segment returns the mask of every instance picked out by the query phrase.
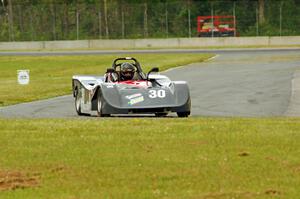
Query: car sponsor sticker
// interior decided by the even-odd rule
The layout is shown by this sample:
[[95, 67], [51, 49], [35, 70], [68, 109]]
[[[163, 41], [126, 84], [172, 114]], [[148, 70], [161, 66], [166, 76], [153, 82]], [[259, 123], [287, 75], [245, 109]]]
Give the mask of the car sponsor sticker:
[[142, 94], [140, 93], [137, 93], [133, 94], [125, 96], [125, 98], [129, 100], [128, 104], [131, 105], [133, 105], [144, 101], [144, 98]]
[[140, 93], [137, 93], [135, 94], [130, 95], [124, 97], [126, 98], [129, 99], [131, 99], [142, 96], [142, 94]]
[[144, 97], [142, 96], [140, 96], [135, 98], [129, 99], [131, 100], [127, 103], [130, 105], [133, 105], [144, 101]]
[[114, 87], [113, 84], [107, 84], [106, 87], [109, 88], [113, 88]]

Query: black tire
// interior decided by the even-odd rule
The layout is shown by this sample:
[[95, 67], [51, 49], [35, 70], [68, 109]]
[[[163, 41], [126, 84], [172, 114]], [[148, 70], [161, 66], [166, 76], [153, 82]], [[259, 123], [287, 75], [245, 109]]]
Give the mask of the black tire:
[[103, 114], [102, 112], [103, 102], [101, 90], [99, 88], [97, 96], [97, 116], [100, 117], [107, 117], [111, 115], [108, 114]]
[[168, 115], [168, 113], [165, 113], [159, 112], [154, 114], [156, 115], [154, 116], [159, 117], [164, 117]]
[[81, 102], [80, 104], [81, 100], [81, 97], [79, 95], [77, 90], [76, 89], [75, 98], [75, 109], [76, 111], [79, 116], [84, 115], [81, 111]]
[[190, 112], [177, 112], [178, 117], [188, 117], [190, 114]]

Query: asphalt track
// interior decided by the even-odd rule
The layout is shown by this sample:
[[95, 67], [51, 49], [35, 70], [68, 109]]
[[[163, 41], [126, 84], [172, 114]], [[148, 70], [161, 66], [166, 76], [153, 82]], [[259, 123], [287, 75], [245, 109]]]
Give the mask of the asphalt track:
[[[207, 62], [191, 64], [187, 66], [176, 68], [163, 72], [173, 80], [184, 80], [188, 81], [191, 91], [192, 101], [192, 116], [216, 116], [249, 117], [292, 116], [300, 116], [300, 49], [257, 49], [245, 50], [241, 49], [227, 50], [191, 50], [168, 50], [116, 51], [97, 51], [55, 52], [0, 52], [0, 55], [31, 55], [35, 56], [52, 55], [104, 54], [158, 53], [214, 53], [218, 55]], [[37, 118], [69, 118], [78, 117], [75, 112], [73, 99], [71, 95], [51, 99], [21, 104], [0, 108], [0, 116], [4, 117]]]

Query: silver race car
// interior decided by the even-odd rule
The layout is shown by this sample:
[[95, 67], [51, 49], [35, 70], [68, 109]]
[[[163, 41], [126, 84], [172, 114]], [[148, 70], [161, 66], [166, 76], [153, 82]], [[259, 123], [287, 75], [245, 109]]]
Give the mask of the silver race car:
[[[179, 117], [187, 117], [190, 115], [191, 101], [188, 85], [185, 81], [172, 81], [166, 76], [158, 74], [158, 68], [152, 68], [146, 75], [143, 71], [139, 63], [135, 58], [129, 57], [117, 58], [113, 63], [111, 68], [108, 68], [104, 76], [97, 76], [75, 75], [72, 79], [73, 95], [75, 99], [75, 107], [78, 115], [90, 114], [93, 111], [97, 111], [97, 115], [101, 117], [108, 116], [112, 114], [155, 114], [156, 117], [165, 116], [170, 112], [176, 112]], [[125, 63], [133, 66], [135, 68], [130, 72], [134, 73], [132, 79], [122, 78], [123, 73], [122, 68]]]

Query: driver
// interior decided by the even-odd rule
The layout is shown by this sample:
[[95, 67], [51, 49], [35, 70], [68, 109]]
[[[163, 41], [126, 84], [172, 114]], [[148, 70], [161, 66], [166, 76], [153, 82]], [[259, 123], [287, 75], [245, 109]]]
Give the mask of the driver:
[[120, 71], [120, 77], [121, 81], [132, 80], [134, 76], [135, 70], [135, 68], [131, 63], [125, 62], [121, 64]]

